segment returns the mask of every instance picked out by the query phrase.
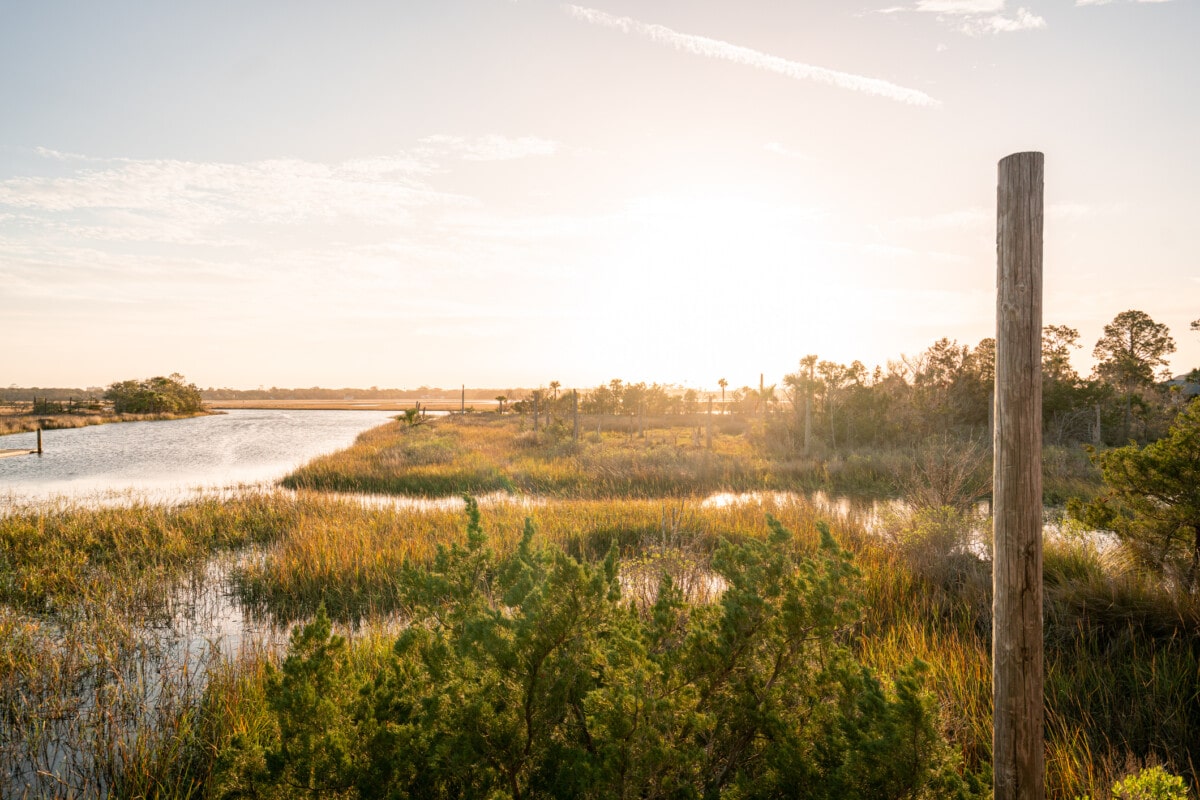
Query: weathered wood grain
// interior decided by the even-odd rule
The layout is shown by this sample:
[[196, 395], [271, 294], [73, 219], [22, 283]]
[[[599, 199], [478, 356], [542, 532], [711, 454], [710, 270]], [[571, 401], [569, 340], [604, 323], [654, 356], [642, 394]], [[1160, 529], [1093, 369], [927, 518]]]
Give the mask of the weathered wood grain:
[[997, 800], [1041, 800], [1044, 796], [1044, 746], [1042, 602], [1041, 357], [1044, 157], [1040, 152], [1009, 155], [999, 163], [997, 250], [997, 318], [995, 391], [994, 470], [993, 655], [994, 736], [993, 740], [994, 796]]

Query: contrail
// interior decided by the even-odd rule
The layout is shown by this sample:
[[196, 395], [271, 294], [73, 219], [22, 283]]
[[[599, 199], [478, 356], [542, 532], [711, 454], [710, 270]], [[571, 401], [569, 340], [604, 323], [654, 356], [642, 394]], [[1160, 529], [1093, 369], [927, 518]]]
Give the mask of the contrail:
[[882, 80], [833, 70], [792, 61], [748, 48], [705, 37], [680, 33], [663, 26], [643, 23], [628, 17], [618, 17], [601, 11], [564, 3], [562, 8], [571, 15], [589, 23], [617, 29], [627, 33], [635, 33], [675, 49], [710, 58], [725, 60], [780, 74], [795, 79], [816, 81], [917, 106], [935, 107], [941, 105], [940, 101], [922, 92]]

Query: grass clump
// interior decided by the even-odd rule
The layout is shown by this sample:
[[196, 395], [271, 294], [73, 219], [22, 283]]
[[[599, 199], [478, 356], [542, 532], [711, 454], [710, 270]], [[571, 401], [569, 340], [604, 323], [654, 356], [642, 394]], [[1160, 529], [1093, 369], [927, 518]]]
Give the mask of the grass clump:
[[215, 550], [231, 550], [271, 540], [292, 524], [297, 508], [282, 496], [248, 494], [229, 501], [206, 499], [178, 506], [137, 504], [110, 508], [75, 506], [55, 509], [31, 508], [0, 515], [0, 603], [36, 611], [51, 611], [116, 586], [126, 591], [129, 601], [148, 606], [162, 600], [164, 589], [190, 569], [200, 568]]

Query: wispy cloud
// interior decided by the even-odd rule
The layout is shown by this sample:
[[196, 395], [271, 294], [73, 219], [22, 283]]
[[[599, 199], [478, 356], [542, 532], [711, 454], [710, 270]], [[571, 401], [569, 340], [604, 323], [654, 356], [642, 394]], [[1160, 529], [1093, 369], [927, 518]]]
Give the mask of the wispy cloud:
[[[1112, 3], [1116, 0], [1076, 0], [1075, 6], [1107, 5]], [[1169, 2], [1173, 0], [1124, 0], [1124, 2], [1131, 2], [1141, 4], [1147, 4], [1151, 3], [1155, 4]]]
[[918, 0], [916, 7], [917, 11], [945, 14], [978, 14], [997, 13], [1003, 10], [1006, 0]]
[[774, 154], [782, 156], [786, 158], [806, 161], [812, 159], [807, 154], [793, 150], [778, 142], [769, 142], [763, 145], [763, 149]]
[[[917, 0], [916, 5], [911, 7], [888, 7], [877, 12], [888, 14], [910, 11], [936, 14], [938, 21], [969, 36], [978, 36], [1041, 29], [1047, 26], [1045, 19], [1023, 7], [1017, 9], [1014, 15], [1005, 15], [1005, 0]], [[1107, 2], [1109, 0], [1077, 0], [1077, 2]]]
[[1018, 8], [1015, 15], [1010, 17], [999, 14], [972, 18], [964, 21], [960, 28], [964, 33], [974, 36], [1042, 29], [1047, 26], [1045, 19], [1023, 8]]
[[[246, 269], [294, 275], [298, 264], [317, 253], [323, 267], [343, 273], [378, 261], [394, 272], [396, 263], [420, 264], [443, 270], [475, 262], [498, 264], [530, 262], [530, 250], [555, 236], [580, 235], [565, 219], [540, 219], [512, 229], [509, 211], [483, 198], [439, 187], [439, 178], [449, 161], [506, 160], [561, 152], [561, 145], [548, 139], [487, 136], [476, 139], [432, 136], [396, 154], [326, 164], [289, 158], [242, 163], [92, 157], [41, 149], [34, 152], [46, 162], [44, 174], [0, 179], [0, 252], [7, 254], [6, 266], [28, 276], [42, 275], [50, 265], [91, 275], [111, 262], [129, 275], [152, 264], [156, 273], [220, 273], [233, 280]], [[0, 278], [13, 291], [12, 274]]]
[[496, 136], [473, 138], [435, 136], [424, 139], [411, 152], [325, 164], [289, 158], [245, 163], [197, 162], [179, 160], [97, 159], [45, 149], [35, 151], [43, 158], [72, 165], [66, 176], [15, 177], [0, 181], [0, 215], [24, 214], [44, 229], [89, 240], [134, 241], [220, 245], [230, 243], [236, 232], [250, 225], [292, 226], [333, 220], [371, 225], [403, 226], [424, 208], [460, 209], [473, 207], [475, 199], [433, 188], [427, 180], [446, 160], [490, 161], [552, 155], [561, 149], [557, 142], [534, 137], [511, 138]]
[[588, 23], [631, 33], [694, 55], [737, 63], [800, 80], [809, 80], [917, 106], [938, 106], [941, 102], [925, 93], [883, 80], [796, 62], [749, 48], [706, 37], [681, 33], [664, 26], [644, 23], [628, 17], [619, 17], [596, 10], [568, 4], [562, 8], [572, 16]]
[[422, 144], [433, 145], [448, 153], [469, 161], [501, 161], [540, 156], [552, 156], [561, 151], [560, 143], [536, 137], [520, 137], [514, 138], [494, 135], [472, 138], [444, 135], [434, 135], [421, 140]]
[[439, 195], [412, 178], [411, 165], [387, 159], [376, 161], [356, 161], [341, 165], [329, 165], [290, 159], [269, 160], [244, 164], [171, 160], [110, 159], [80, 170], [68, 177], [20, 177], [0, 182], [0, 206], [51, 212], [90, 210], [143, 210], [159, 214], [184, 216], [200, 224], [216, 224], [245, 219], [276, 223], [302, 222], [311, 218], [344, 214], [378, 216], [392, 220], [391, 211], [437, 200]]

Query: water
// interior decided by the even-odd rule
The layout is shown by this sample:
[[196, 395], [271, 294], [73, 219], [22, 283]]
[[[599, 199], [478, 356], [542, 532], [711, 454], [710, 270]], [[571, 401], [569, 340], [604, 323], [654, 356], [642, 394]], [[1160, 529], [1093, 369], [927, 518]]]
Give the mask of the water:
[[[0, 507], [61, 498], [92, 501], [130, 496], [152, 501], [176, 501], [201, 493], [275, 481], [313, 457], [347, 447], [360, 432], [387, 422], [395, 412], [369, 411], [242, 410], [176, 421], [120, 423], [43, 432], [44, 455], [0, 459]], [[0, 449], [36, 447], [35, 433], [0, 436]]]

